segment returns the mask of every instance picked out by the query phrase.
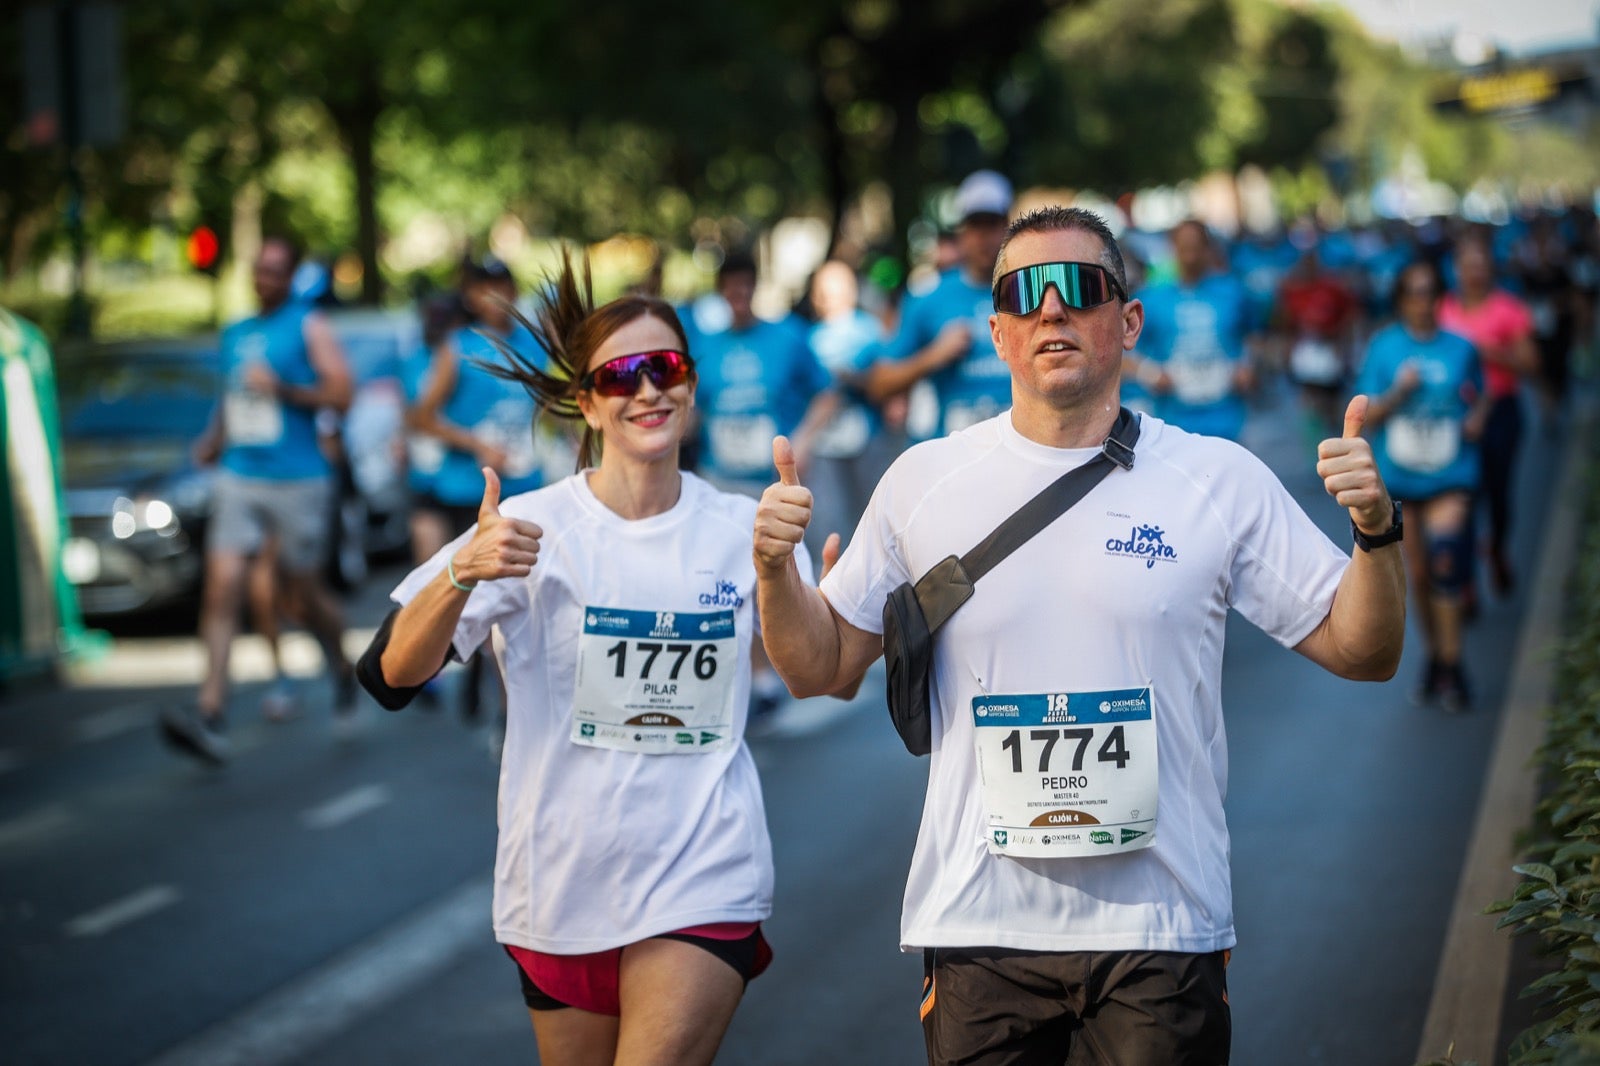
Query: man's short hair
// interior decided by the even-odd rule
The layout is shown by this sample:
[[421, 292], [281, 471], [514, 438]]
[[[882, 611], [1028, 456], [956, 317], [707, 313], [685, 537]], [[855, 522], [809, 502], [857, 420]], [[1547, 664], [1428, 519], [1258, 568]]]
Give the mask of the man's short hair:
[[264, 235], [259, 249], [264, 250], [269, 246], [275, 244], [284, 248], [289, 257], [288, 272], [292, 275], [304, 258], [304, 251], [302, 245], [292, 236], [285, 233], [277, 232]]
[[1099, 261], [1114, 277], [1125, 295], [1128, 291], [1126, 270], [1122, 254], [1110, 229], [1099, 215], [1084, 208], [1050, 205], [1031, 210], [1015, 219], [1009, 226], [995, 263], [993, 281], [997, 280], [1011, 269], [1007, 263], [1007, 249], [1012, 240], [1021, 234], [1031, 232], [1084, 231], [1096, 236], [1103, 246]]
[[1198, 233], [1203, 244], [1209, 247], [1213, 241], [1210, 229], [1200, 219], [1193, 217], [1187, 217], [1173, 226], [1169, 235], [1174, 240], [1180, 232], [1187, 228], [1192, 228]]
[[755, 280], [758, 273], [756, 259], [747, 251], [741, 249], [730, 251], [726, 256], [718, 269], [716, 283], [719, 289], [729, 277], [746, 275]]

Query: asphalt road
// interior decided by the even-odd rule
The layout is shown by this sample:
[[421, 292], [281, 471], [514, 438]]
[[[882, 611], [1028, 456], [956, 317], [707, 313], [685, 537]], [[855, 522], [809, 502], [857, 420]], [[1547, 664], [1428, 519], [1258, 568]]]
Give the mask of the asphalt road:
[[[110, 666], [88, 685], [0, 696], [0, 1059], [19, 1064], [225, 1063], [527, 1063], [537, 1060], [512, 965], [492, 943], [487, 913], [496, 774], [480, 728], [467, 729], [452, 712], [388, 714], [367, 703], [362, 734], [342, 743], [329, 732], [326, 684], [311, 681], [309, 714], [282, 726], [254, 714], [260, 683], [242, 684], [233, 704], [238, 757], [226, 772], [205, 772], [160, 748], [151, 722], [161, 702], [186, 695], [184, 639], [119, 636]], [[1488, 602], [1467, 643], [1479, 708], [1458, 718], [1410, 705], [1406, 695], [1422, 664], [1415, 640], [1395, 683], [1362, 686], [1329, 677], [1235, 618], [1223, 681], [1232, 761], [1229, 802], [1239, 943], [1230, 972], [1236, 1064], [1315, 1063], [1409, 1064], [1417, 1043], [1520, 620], [1521, 597]], [[852, 705], [823, 700], [790, 705], [753, 745], [763, 778], [778, 868], [773, 970], [752, 984], [718, 1059], [724, 1064], [913, 1064], [923, 1061], [916, 1015], [921, 960], [896, 952], [899, 901], [920, 807], [926, 767], [903, 752], [883, 716], [879, 674]], [[1284, 408], [1260, 416], [1248, 439], [1338, 542], [1347, 541], [1344, 516], [1321, 491]], [[1529, 572], [1559, 443], [1535, 434], [1526, 453], [1516, 559]], [[392, 572], [380, 572], [350, 607], [351, 626], [375, 624]]]

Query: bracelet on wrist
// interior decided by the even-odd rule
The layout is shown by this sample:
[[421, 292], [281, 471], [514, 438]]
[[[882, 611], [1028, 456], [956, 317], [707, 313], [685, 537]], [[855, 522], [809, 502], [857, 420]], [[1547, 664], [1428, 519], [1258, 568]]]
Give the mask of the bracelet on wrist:
[[465, 584], [458, 580], [455, 574], [453, 556], [447, 562], [447, 574], [450, 582], [455, 589], [465, 592], [469, 592], [477, 587], [477, 582], [469, 584]]

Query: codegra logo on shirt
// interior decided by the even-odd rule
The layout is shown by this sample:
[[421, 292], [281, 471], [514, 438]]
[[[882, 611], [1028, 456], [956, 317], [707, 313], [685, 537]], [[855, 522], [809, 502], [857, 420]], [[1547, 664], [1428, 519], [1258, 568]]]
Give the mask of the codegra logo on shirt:
[[736, 583], [715, 578], [714, 583], [715, 588], [713, 592], [699, 594], [699, 603], [703, 606], [742, 607], [744, 602]]
[[1142, 559], [1148, 569], [1153, 567], [1156, 561], [1177, 562], [1176, 550], [1165, 543], [1163, 529], [1154, 525], [1135, 525], [1125, 539], [1113, 536], [1107, 539], [1105, 545], [1106, 553]]

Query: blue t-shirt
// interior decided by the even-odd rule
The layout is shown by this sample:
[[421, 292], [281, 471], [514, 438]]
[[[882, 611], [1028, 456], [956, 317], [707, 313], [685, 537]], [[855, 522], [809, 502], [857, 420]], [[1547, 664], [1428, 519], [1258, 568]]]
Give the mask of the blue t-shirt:
[[1012, 405], [1010, 368], [996, 356], [988, 320], [993, 311], [992, 291], [987, 284], [973, 285], [959, 269], [946, 272], [930, 292], [906, 300], [898, 332], [884, 350], [888, 359], [905, 360], [932, 342], [949, 322], [964, 321], [970, 329], [971, 345], [963, 357], [927, 378], [937, 397], [939, 416], [933, 436], [943, 436], [989, 418]]
[[1375, 316], [1389, 315], [1394, 310], [1390, 305], [1393, 286], [1401, 271], [1417, 257], [1412, 249], [1404, 243], [1384, 243], [1375, 249], [1363, 262], [1366, 285], [1366, 305], [1368, 313]]
[[1137, 352], [1162, 366], [1173, 379], [1173, 391], [1154, 397], [1156, 416], [1187, 431], [1237, 440], [1247, 415], [1244, 400], [1234, 391], [1233, 376], [1242, 358], [1251, 320], [1247, 291], [1233, 276], [1216, 273], [1189, 287], [1175, 280], [1150, 286], [1137, 295], [1145, 305], [1145, 321]]
[[1394, 498], [1421, 501], [1451, 490], [1471, 490], [1479, 483], [1479, 446], [1462, 438], [1461, 429], [1464, 419], [1484, 389], [1482, 366], [1475, 350], [1467, 338], [1442, 330], [1427, 339], [1417, 339], [1398, 323], [1387, 326], [1372, 337], [1356, 389], [1374, 397], [1388, 390], [1407, 363], [1417, 367], [1421, 383], [1373, 433], [1372, 442], [1379, 471]]
[[817, 323], [810, 329], [808, 343], [819, 364], [833, 377], [842, 397], [841, 407], [816, 441], [816, 452], [824, 457], [847, 458], [861, 454], [881, 426], [881, 414], [850, 381], [868, 370], [881, 349], [882, 327], [872, 315], [858, 309], [849, 315]]
[[[535, 404], [521, 385], [501, 379], [478, 365], [478, 360], [501, 365], [505, 359], [478, 327], [463, 327], [453, 334], [452, 341], [458, 354], [456, 387], [440, 409], [441, 418], [498, 447], [507, 457], [499, 471], [503, 499], [542, 487], [543, 478], [533, 434]], [[473, 453], [447, 447], [432, 484], [432, 492], [440, 502], [452, 505], [473, 505], [481, 501], [485, 484], [478, 459]], [[543, 361], [542, 350], [521, 324], [515, 324], [505, 339], [518, 353]]]
[[1264, 329], [1268, 327], [1276, 302], [1278, 290], [1284, 279], [1299, 261], [1300, 253], [1285, 236], [1274, 240], [1252, 238], [1237, 245], [1231, 255], [1233, 271], [1248, 292], [1252, 329]]
[[773, 436], [791, 433], [799, 425], [814, 397], [829, 386], [831, 381], [797, 330], [790, 324], [759, 320], [747, 328], [700, 336], [696, 341], [695, 358], [698, 381], [695, 400], [701, 414], [701, 473], [730, 480], [771, 477]]
[[294, 480], [325, 476], [330, 468], [319, 446], [314, 409], [286, 402], [274, 396], [253, 392], [245, 386], [245, 370], [252, 362], [264, 362], [283, 384], [304, 387], [317, 383], [304, 335], [304, 324], [313, 309], [300, 301], [290, 301], [271, 311], [234, 323], [225, 329], [219, 341], [224, 393], [222, 398], [225, 441], [220, 461], [223, 468], [239, 476], [267, 480]]

